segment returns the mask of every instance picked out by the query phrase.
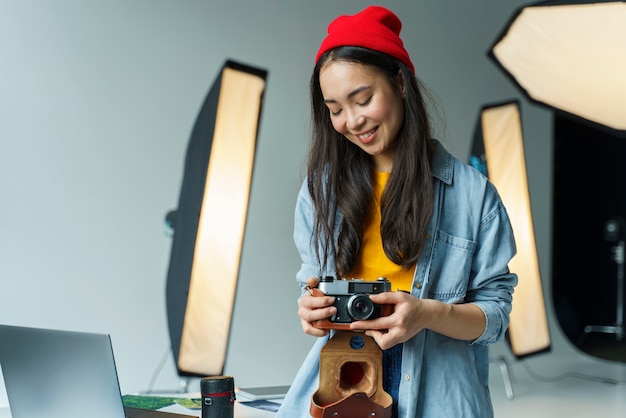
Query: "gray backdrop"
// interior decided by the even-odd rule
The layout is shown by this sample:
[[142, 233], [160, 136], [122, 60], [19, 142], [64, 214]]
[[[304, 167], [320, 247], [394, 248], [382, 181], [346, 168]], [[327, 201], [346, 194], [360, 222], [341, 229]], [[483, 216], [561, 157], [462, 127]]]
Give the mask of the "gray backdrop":
[[[303, 176], [309, 124], [308, 82], [315, 53], [330, 20], [339, 14], [356, 12], [370, 3], [365, 1], [239, 0], [222, 1], [110, 0], [0, 0], [0, 323], [111, 333], [123, 393], [146, 390], [155, 375], [154, 390], [173, 390], [179, 386], [171, 355], [158, 370], [168, 346], [164, 292], [171, 240], [165, 235], [164, 216], [177, 205], [188, 138], [202, 102], [224, 60], [233, 59], [269, 70], [231, 340], [226, 373], [234, 375], [238, 386], [288, 384], [314, 339], [302, 334], [296, 312], [297, 287], [294, 277], [300, 261], [291, 239], [294, 201]], [[397, 0], [384, 2], [404, 21], [403, 37], [420, 77], [436, 93], [446, 121], [438, 126], [438, 136], [456, 156], [466, 161], [480, 106], [522, 96], [485, 54], [514, 11], [525, 2], [512, 0], [438, 1]], [[541, 269], [547, 292], [549, 287], [551, 166], [550, 113], [521, 100], [528, 169]], [[571, 349], [552, 322], [555, 350]], [[505, 344], [493, 348], [507, 352]]]

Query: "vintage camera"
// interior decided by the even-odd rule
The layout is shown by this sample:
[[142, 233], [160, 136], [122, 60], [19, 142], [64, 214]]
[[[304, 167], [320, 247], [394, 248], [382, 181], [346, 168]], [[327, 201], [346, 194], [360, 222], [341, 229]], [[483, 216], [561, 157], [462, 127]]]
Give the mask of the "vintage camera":
[[389, 315], [392, 305], [382, 305], [373, 303], [368, 295], [391, 291], [391, 284], [386, 278], [380, 278], [374, 281], [368, 281], [361, 279], [336, 279], [331, 276], [321, 278], [317, 288], [326, 296], [332, 296], [336, 299], [334, 305], [337, 309], [337, 313], [328, 320], [335, 324], [348, 324], [355, 321], [362, 320], [367, 320]]

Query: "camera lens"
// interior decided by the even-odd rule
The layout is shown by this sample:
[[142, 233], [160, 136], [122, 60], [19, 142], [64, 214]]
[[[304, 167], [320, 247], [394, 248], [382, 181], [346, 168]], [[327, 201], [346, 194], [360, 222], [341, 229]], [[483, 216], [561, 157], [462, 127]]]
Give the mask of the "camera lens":
[[349, 300], [347, 304], [347, 310], [349, 315], [355, 320], [362, 320], [369, 319], [372, 315], [374, 311], [374, 304], [367, 295], [361, 294], [357, 294], [352, 296]]

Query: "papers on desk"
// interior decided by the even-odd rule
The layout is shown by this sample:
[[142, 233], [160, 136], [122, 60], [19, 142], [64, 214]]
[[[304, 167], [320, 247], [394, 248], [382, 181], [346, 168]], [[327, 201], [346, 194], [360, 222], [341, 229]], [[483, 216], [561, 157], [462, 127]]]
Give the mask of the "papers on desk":
[[137, 395], [125, 395], [122, 397], [124, 406], [129, 407], [152, 410], [158, 410], [165, 407], [177, 404], [187, 409], [196, 410], [201, 410], [202, 406], [202, 400], [198, 398], [169, 397], [155, 396], [149, 395], [145, 396]]
[[267, 387], [258, 387], [238, 388], [236, 391], [236, 395], [238, 399], [247, 400], [259, 400], [280, 399], [284, 398], [290, 386], [269, 386]]
[[[139, 395], [123, 395], [123, 400], [124, 406], [145, 409], [158, 410], [183, 414], [191, 414], [195, 416], [201, 411], [202, 405], [202, 401], [198, 392], [191, 394], [186, 394], [186, 397], [179, 397], [175, 395], [169, 396]], [[280, 406], [280, 399], [276, 399], [274, 394], [281, 391], [280, 387], [275, 387], [271, 388], [252, 388], [252, 392], [243, 392], [238, 388], [236, 394], [237, 400], [235, 410], [236, 412], [235, 417], [255, 417], [266, 416], [267, 412], [275, 413]], [[255, 397], [269, 396], [277, 400], [275, 401], [264, 399], [251, 399], [250, 396]], [[251, 412], [255, 410], [260, 412]], [[0, 418], [4, 418], [1, 414]]]
[[272, 402], [271, 399], [278, 400], [283, 399], [289, 388], [289, 386], [269, 386], [267, 387], [258, 387], [236, 388], [236, 394], [238, 403], [250, 407], [266, 411], [274, 412], [278, 411], [280, 404], [279, 402]]
[[267, 400], [255, 400], [253, 401], [238, 401], [239, 404], [258, 409], [273, 412], [277, 412], [281, 404]]

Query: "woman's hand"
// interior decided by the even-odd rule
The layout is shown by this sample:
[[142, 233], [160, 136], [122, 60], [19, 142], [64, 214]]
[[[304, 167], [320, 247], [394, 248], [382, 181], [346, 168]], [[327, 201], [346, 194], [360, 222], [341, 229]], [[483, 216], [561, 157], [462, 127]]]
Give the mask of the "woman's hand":
[[[298, 316], [300, 317], [301, 325], [305, 333], [313, 336], [320, 337], [327, 335], [329, 330], [315, 328], [312, 324], [314, 321], [328, 318], [335, 314], [337, 310], [333, 305], [335, 301], [335, 297], [323, 296], [315, 296], [305, 293], [299, 300]], [[307, 280], [307, 286], [311, 288], [317, 288], [319, 280], [313, 277]]]
[[353, 322], [350, 328], [354, 330], [365, 330], [365, 334], [372, 337], [383, 350], [405, 342], [423, 330], [428, 329], [455, 339], [471, 341], [481, 336], [486, 326], [486, 319], [482, 310], [477, 306], [471, 303], [457, 304], [450, 304], [430, 299], [420, 299], [403, 292], [386, 292], [384, 293], [370, 295], [372, 302], [380, 304], [394, 304], [394, 312], [390, 315], [371, 320]]
[[385, 350], [408, 340], [427, 326], [427, 320], [432, 316], [428, 311], [428, 300], [419, 299], [407, 293], [401, 292], [386, 292], [370, 295], [372, 302], [379, 304], [390, 304], [394, 305], [393, 313], [388, 316], [383, 316], [372, 320], [360, 321], [356, 321], [351, 324], [351, 330], [365, 330], [365, 334], [373, 338], [377, 343], [381, 349]]

